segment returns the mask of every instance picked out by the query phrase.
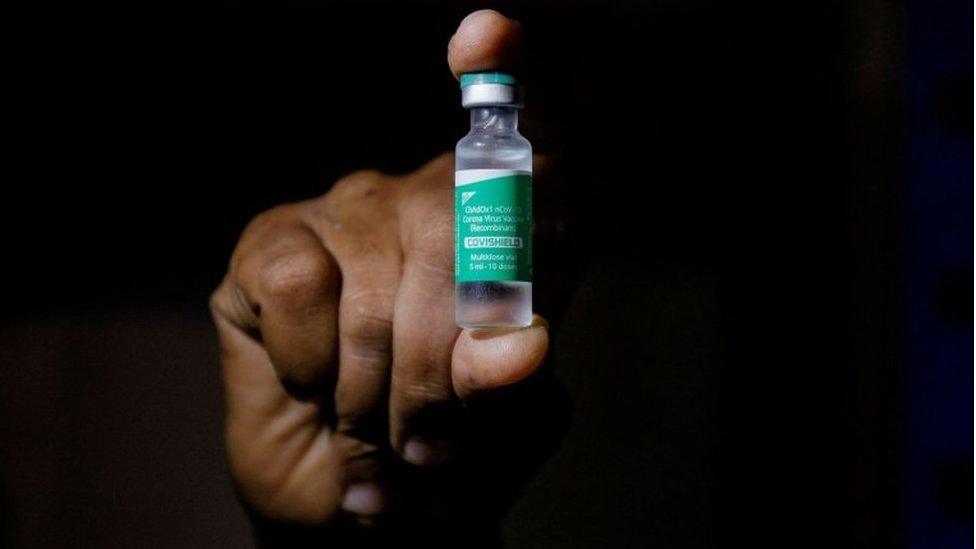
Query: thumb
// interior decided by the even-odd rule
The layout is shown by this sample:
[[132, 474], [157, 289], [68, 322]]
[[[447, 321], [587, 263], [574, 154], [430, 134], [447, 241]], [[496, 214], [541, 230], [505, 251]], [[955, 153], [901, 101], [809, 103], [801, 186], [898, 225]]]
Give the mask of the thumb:
[[517, 22], [489, 8], [471, 13], [461, 21], [457, 30], [450, 40], [448, 47], [448, 63], [456, 79], [465, 72], [486, 71], [510, 69], [517, 64], [521, 42], [521, 28]]
[[464, 329], [455, 343], [452, 358], [452, 377], [455, 391], [463, 401], [480, 394], [517, 383], [529, 377], [538, 370], [544, 361], [549, 346], [548, 325], [540, 315], [534, 315], [531, 325], [521, 328]]

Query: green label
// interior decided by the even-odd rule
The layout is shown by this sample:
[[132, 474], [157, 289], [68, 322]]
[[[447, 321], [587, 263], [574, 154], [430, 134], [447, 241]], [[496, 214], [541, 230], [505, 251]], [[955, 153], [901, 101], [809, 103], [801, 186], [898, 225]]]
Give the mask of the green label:
[[455, 274], [457, 282], [492, 281], [532, 281], [532, 173], [510, 170], [479, 169], [457, 171], [455, 177]]

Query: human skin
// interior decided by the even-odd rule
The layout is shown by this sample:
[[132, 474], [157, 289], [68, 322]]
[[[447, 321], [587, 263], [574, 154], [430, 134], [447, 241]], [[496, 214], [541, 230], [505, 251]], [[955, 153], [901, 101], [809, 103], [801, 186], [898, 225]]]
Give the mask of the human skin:
[[[538, 314], [528, 328], [461, 330], [454, 323], [453, 238], [453, 160], [445, 153], [403, 177], [362, 170], [339, 180], [320, 198], [276, 207], [256, 217], [242, 233], [225, 277], [210, 302], [219, 336], [226, 398], [225, 438], [230, 469], [241, 497], [267, 543], [291, 530], [334, 536], [386, 528], [425, 533], [464, 528], [491, 536], [506, 505], [552, 447], [559, 431], [541, 423], [558, 419], [544, 399], [554, 396], [544, 366], [549, 346], [548, 324]], [[481, 10], [464, 18], [448, 46], [448, 63], [455, 77], [464, 72], [510, 68], [518, 59], [520, 25], [492, 10]]]

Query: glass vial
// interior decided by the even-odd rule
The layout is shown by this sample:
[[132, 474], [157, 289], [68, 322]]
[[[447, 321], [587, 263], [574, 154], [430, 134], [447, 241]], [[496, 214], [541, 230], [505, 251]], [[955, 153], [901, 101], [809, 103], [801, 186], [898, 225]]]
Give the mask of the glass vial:
[[455, 154], [455, 271], [456, 289], [455, 314], [457, 325], [463, 328], [529, 326], [532, 314], [532, 145], [518, 133], [518, 110], [521, 106], [514, 77], [506, 73], [486, 72], [461, 75], [462, 105], [470, 111], [470, 132], [457, 143]]

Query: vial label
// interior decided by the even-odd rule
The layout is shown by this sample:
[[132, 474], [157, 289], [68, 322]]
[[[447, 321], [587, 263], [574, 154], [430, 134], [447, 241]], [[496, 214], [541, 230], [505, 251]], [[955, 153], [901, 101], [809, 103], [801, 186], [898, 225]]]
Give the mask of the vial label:
[[528, 171], [497, 169], [472, 169], [455, 171], [455, 277], [457, 282], [498, 281], [532, 281], [532, 174]]

